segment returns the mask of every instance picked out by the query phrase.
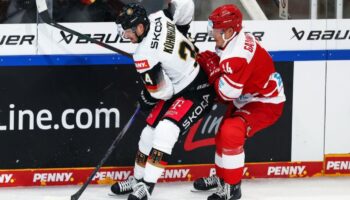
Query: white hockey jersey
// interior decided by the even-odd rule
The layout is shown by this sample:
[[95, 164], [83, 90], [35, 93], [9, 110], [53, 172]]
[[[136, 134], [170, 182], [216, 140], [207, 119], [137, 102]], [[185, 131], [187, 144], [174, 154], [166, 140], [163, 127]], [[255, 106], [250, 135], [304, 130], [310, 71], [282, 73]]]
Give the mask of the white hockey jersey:
[[199, 72], [199, 67], [195, 61], [196, 54], [194, 45], [176, 29], [175, 25], [170, 19], [166, 17], [163, 11], [159, 11], [149, 16], [150, 24], [149, 31], [137, 48], [133, 56], [137, 70], [142, 76], [143, 81], [147, 89], [154, 98], [158, 99], [167, 100], [181, 91], [193, 81]]

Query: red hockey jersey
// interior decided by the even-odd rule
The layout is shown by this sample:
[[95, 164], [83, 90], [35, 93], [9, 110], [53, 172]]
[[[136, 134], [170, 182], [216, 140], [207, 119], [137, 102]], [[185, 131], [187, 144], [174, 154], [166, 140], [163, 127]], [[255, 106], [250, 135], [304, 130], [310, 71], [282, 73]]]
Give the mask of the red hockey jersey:
[[224, 73], [215, 81], [215, 88], [219, 96], [226, 101], [232, 101], [237, 108], [241, 108], [248, 103], [253, 102], [259, 102], [276, 104], [284, 102], [286, 100], [284, 92], [283, 82], [279, 73], [275, 71], [274, 64], [271, 57], [268, 53], [258, 42], [253, 35], [241, 31], [235, 38], [230, 41], [224, 49], [218, 49], [217, 52], [220, 57], [220, 67]]

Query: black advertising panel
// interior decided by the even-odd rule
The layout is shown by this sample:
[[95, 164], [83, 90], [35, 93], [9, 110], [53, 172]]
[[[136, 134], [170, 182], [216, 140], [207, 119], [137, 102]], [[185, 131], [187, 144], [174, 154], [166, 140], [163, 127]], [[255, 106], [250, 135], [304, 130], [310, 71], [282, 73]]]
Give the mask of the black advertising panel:
[[[285, 93], [287, 100], [285, 104], [283, 113], [279, 120], [273, 125], [255, 134], [253, 137], [246, 140], [245, 150], [246, 162], [266, 162], [287, 161], [291, 161], [291, 149], [292, 127], [292, 108], [293, 86], [293, 62], [275, 62], [276, 70], [281, 74], [284, 84]], [[176, 144], [176, 148], [173, 152], [172, 163], [183, 164], [191, 164], [214, 163], [215, 148], [213, 138], [221, 120], [226, 107], [222, 105], [213, 106], [212, 112], [204, 119], [202, 121], [198, 127], [192, 127], [192, 132], [195, 128], [195, 134], [192, 134], [191, 129], [188, 133], [180, 135], [180, 141]]]
[[268, 162], [287, 161], [291, 161], [291, 157], [292, 127], [292, 116], [293, 94], [293, 62], [275, 62], [276, 69], [281, 75], [283, 80], [284, 86], [284, 90], [286, 97], [286, 101], [284, 105], [283, 113], [279, 120], [273, 125], [257, 133], [251, 138], [247, 140], [246, 145], [246, 162]]
[[[1, 154], [0, 169], [51, 168], [78, 167], [93, 167], [98, 163], [112, 142], [134, 111], [136, 102], [141, 88], [141, 84], [133, 65], [91, 65], [87, 66], [46, 66], [0, 67], [0, 150]], [[258, 133], [246, 142], [246, 162], [290, 161], [291, 153], [291, 129], [293, 74], [293, 62], [277, 62], [276, 66], [277, 70], [283, 77], [287, 99], [283, 115], [277, 123], [271, 127]], [[192, 164], [213, 163], [215, 150], [214, 141], [215, 132], [219, 126], [225, 106], [221, 105], [214, 105], [211, 113], [188, 131], [182, 134], [175, 146], [170, 164]], [[141, 112], [108, 161], [104, 166], [130, 166], [134, 164], [134, 158], [140, 134], [145, 124], [146, 115]]]
[[[138, 77], [132, 65], [125, 65], [117, 66], [108, 65], [104, 66], [66, 66], [62, 67], [56, 66], [47, 67], [43, 66], [37, 67], [0, 67], [0, 74], [1, 95], [0, 102], [0, 149], [2, 153], [0, 165], [1, 169], [67, 167], [94, 166], [99, 160], [133, 112], [139, 89]], [[135, 150], [138, 133], [141, 128], [142, 121], [137, 120], [128, 133], [124, 140], [136, 141], [133, 145], [121, 143], [117, 150], [126, 149], [130, 152]], [[125, 158], [124, 152], [117, 164], [131, 164], [129, 155]]]

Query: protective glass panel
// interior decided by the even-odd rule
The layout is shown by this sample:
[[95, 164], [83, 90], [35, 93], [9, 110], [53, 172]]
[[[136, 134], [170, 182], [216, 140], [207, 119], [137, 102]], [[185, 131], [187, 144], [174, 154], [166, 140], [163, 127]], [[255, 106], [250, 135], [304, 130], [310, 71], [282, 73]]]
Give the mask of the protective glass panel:
[[8, 24], [11, 23], [35, 23], [37, 18], [35, 1], [33, 0], [0, 0], [0, 23]]
[[[226, 4], [236, 4], [241, 10], [245, 20], [257, 20], [265, 18], [269, 20], [275, 20], [282, 19], [280, 14], [282, 6], [288, 19], [323, 19], [346, 18], [350, 18], [350, 1], [346, 0], [268, 0], [194, 0], [195, 6], [195, 11], [194, 20], [199, 21], [206, 21], [210, 13], [219, 6]], [[139, 3], [145, 7], [148, 13], [152, 13], [159, 10], [164, 9], [171, 0], [81, 0], [47, 0], [48, 9], [53, 19], [59, 22], [105, 22], [114, 21], [124, 4], [131, 3]], [[0, 0], [0, 23], [4, 23], [8, 24], [15, 23], [36, 23], [37, 19], [35, 0]]]

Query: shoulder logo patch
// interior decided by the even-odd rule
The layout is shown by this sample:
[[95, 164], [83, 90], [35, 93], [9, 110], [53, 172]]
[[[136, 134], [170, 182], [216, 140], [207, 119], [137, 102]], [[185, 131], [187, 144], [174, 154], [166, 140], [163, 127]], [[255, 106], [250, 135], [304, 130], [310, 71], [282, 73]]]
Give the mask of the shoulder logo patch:
[[150, 68], [150, 66], [148, 62], [148, 60], [138, 60], [140, 61], [135, 61], [135, 65], [137, 70], [141, 70]]

